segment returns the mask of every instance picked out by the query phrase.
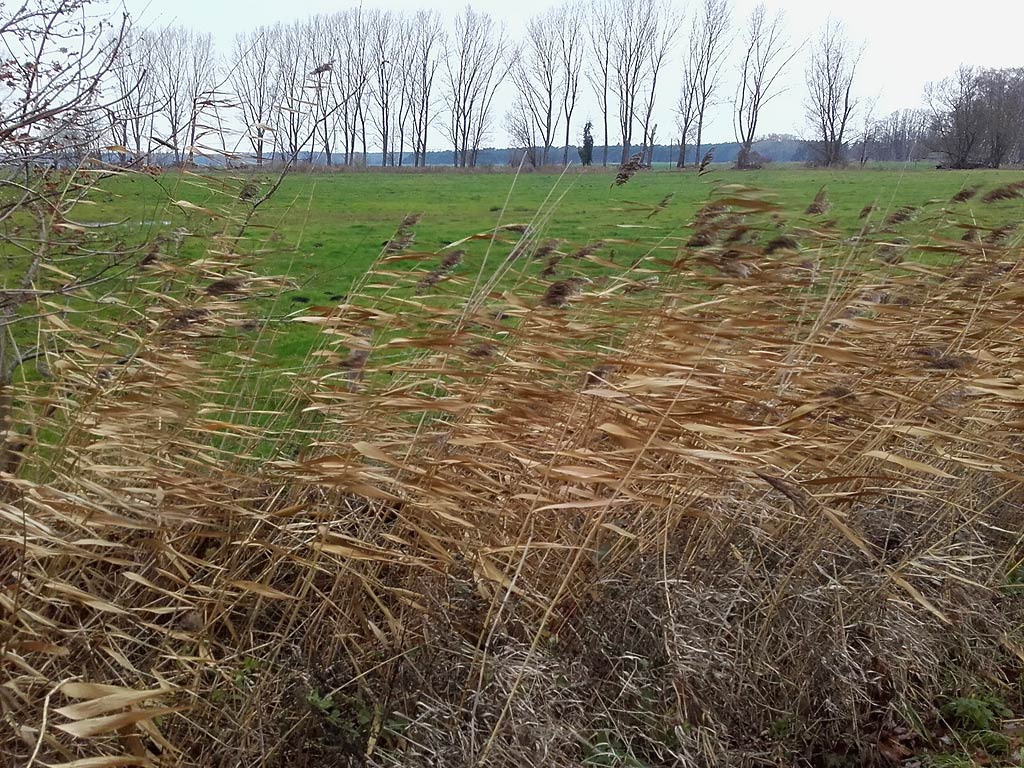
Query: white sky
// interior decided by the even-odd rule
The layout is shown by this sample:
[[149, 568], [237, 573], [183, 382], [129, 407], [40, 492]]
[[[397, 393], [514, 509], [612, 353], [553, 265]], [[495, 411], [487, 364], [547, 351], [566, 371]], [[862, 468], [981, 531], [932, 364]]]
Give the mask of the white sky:
[[[863, 99], [877, 98], [876, 117], [903, 107], [920, 106], [925, 83], [950, 75], [960, 63], [993, 67], [1024, 66], [1024, 3], [1008, 0], [862, 0], [841, 3], [821, 0], [767, 0], [769, 10], [783, 9], [790, 38], [800, 42], [814, 35], [830, 15], [843, 21], [851, 38], [865, 46], [855, 90]], [[226, 54], [236, 33], [262, 25], [346, 9], [360, 3], [344, 0], [123, 0], [130, 13], [145, 26], [180, 24], [212, 32], [220, 51]], [[805, 133], [803, 101], [806, 53], [795, 58], [784, 78], [786, 90], [765, 109], [759, 133]], [[723, 73], [718, 105], [704, 134], [710, 142], [734, 140], [729, 102], [735, 92], [739, 51], [736, 45]], [[549, 0], [517, 0], [513, 2], [472, 2], [474, 9], [487, 12], [505, 23], [511, 35], [518, 37], [528, 17], [555, 4]], [[686, 39], [678, 39], [675, 59], [662, 77], [664, 89], [659, 88], [657, 116], [659, 143], [669, 143], [675, 130], [672, 110], [680, 84], [674, 74]], [[401, 10], [432, 8], [451, 20], [465, 5], [464, 0], [366, 0], [362, 6]], [[501, 126], [513, 94], [507, 87], [497, 101], [496, 128], [489, 143], [504, 147], [509, 142]], [[581, 124], [588, 117], [598, 124], [600, 115], [588, 86], [573, 122]], [[733, 0], [734, 32], [738, 32], [757, 0]], [[697, 1], [673, 0], [678, 8], [692, 13]], [[434, 134], [431, 149], [444, 149], [440, 137]], [[572, 135], [577, 138], [581, 130], [574, 125]], [[597, 129], [595, 139], [603, 143]]]

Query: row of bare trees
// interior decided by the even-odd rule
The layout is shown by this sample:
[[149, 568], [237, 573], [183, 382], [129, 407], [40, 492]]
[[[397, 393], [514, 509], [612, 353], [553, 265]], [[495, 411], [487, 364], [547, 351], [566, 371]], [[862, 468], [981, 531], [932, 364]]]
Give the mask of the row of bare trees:
[[[802, 47], [788, 41], [781, 14], [770, 14], [763, 4], [735, 31], [730, 0], [698, 0], [692, 7], [678, 7], [669, 0], [569, 0], [528, 20], [522, 41], [513, 41], [495, 18], [468, 6], [448, 24], [434, 11], [407, 13], [358, 8], [240, 33], [228, 55], [219, 58], [210, 35], [179, 27], [142, 33], [130, 32], [111, 72], [111, 90], [119, 97], [107, 115], [112, 143], [135, 158], [170, 153], [177, 163], [190, 163], [199, 151], [253, 155], [257, 161], [307, 158], [330, 164], [364, 164], [372, 147], [386, 165], [426, 164], [428, 140], [444, 139], [455, 166], [473, 166], [496, 125], [497, 104], [510, 103], [502, 126], [532, 164], [567, 163], [582, 100], [592, 94], [602, 131], [600, 162], [609, 164], [609, 147], [618, 144], [622, 163], [636, 151], [649, 163], [659, 134], [657, 99], [660, 93], [676, 90], [675, 125], [664, 131], [679, 148], [678, 166], [686, 166], [688, 151], [699, 158], [714, 108], [730, 101], [721, 88], [735, 50], [738, 81], [732, 98], [734, 135], [742, 147], [738, 165], [751, 167], [762, 111], [781, 91], [782, 75]], [[810, 118], [822, 139], [825, 163], [838, 161], [854, 102], [850, 95], [857, 56], [834, 23], [812, 47], [808, 76]], [[228, 127], [244, 125], [242, 141], [227, 146]]]
[[[356, 8], [299, 22], [263, 27], [238, 35], [226, 60], [218, 61], [210, 35], [175, 26], [145, 35], [133, 34], [112, 73], [115, 87], [124, 97], [109, 116], [114, 141], [137, 157], [149, 157], [153, 152], [171, 151], [176, 162], [190, 162], [196, 151], [213, 150], [254, 154], [258, 165], [268, 158], [295, 160], [303, 153], [320, 157], [326, 164], [351, 164], [367, 154], [370, 145], [381, 148], [386, 163], [400, 163], [408, 150], [417, 164], [424, 163], [429, 129], [437, 115], [436, 83], [442, 58], [443, 28], [439, 15], [428, 11], [407, 15]], [[241, 145], [225, 146], [226, 129], [239, 122], [245, 126]], [[461, 19], [475, 21], [476, 14], [468, 10]]]
[[[372, 147], [385, 165], [426, 165], [429, 141], [444, 140], [455, 166], [473, 166], [496, 125], [497, 103], [510, 103], [503, 127], [531, 164], [569, 163], [574, 126], [589, 88], [600, 116], [600, 162], [609, 163], [609, 147], [618, 144], [622, 163], [639, 150], [643, 162], [651, 162], [658, 135], [656, 100], [660, 92], [677, 89], [671, 140], [678, 148], [677, 166], [700, 158], [713, 109], [730, 101], [740, 168], [754, 167], [761, 161], [754, 150], [764, 108], [783, 91], [784, 73], [806, 47], [806, 114], [816, 161], [828, 166], [845, 162], [852, 137], [862, 159], [905, 159], [927, 148], [943, 154], [952, 167], [997, 166], [1024, 157], [1024, 69], [983, 70], [966, 67], [926, 90], [928, 113], [904, 111], [876, 121], [871, 102], [859, 103], [854, 86], [862, 52], [834, 19], [802, 46], [788, 39], [783, 16], [759, 4], [736, 30], [730, 0], [701, 0], [682, 11], [667, 0], [570, 0], [528, 20], [524, 37], [516, 43], [493, 17], [468, 6], [448, 24], [434, 11], [404, 13], [356, 8], [238, 34], [228, 55], [219, 57], [210, 34], [179, 27], [143, 32], [108, 21], [69, 62], [33, 54], [31, 35], [15, 36], [31, 66], [7, 64], [5, 84], [22, 98], [0, 129], [0, 138], [16, 136], [21, 126], [48, 127], [34, 147], [84, 146], [96, 135], [97, 115], [102, 115], [107, 140], [126, 160], [171, 155], [176, 163], [191, 163], [198, 152], [255, 157], [256, 162], [310, 158], [329, 165], [365, 163]], [[40, 88], [47, 72], [66, 98], [82, 83], [92, 84], [75, 98], [90, 101], [89, 120], [68, 110], [63, 124], [47, 118], [47, 105], [56, 95]], [[24, 9], [0, 26], [0, 33], [34, 21]], [[734, 63], [736, 82], [731, 98], [721, 92]], [[61, 10], [72, 14], [85, 0], [63, 0]], [[103, 70], [102, 84], [82, 75]], [[512, 99], [498, 97], [503, 86], [511, 91]]]
[[[143, 33], [124, 28], [81, 54], [87, 60], [114, 57], [104, 89], [107, 134], [127, 159], [169, 154], [181, 164], [206, 151], [254, 156], [257, 161], [307, 158], [330, 164], [364, 164], [372, 148], [386, 165], [426, 165], [429, 142], [443, 141], [455, 166], [473, 166], [497, 125], [499, 104], [509, 104], [502, 127], [531, 164], [568, 163], [575, 130], [592, 115], [581, 115], [581, 104], [589, 98], [601, 138], [594, 155], [601, 163], [623, 162], [637, 152], [649, 163], [659, 134], [657, 97], [675, 89], [674, 125], [663, 132], [678, 149], [677, 166], [701, 157], [711, 116], [722, 104], [731, 104], [739, 167], [754, 167], [761, 161], [754, 150], [764, 108], [784, 90], [785, 74], [800, 53], [805, 57], [805, 111], [816, 161], [826, 166], [846, 162], [851, 142], [858, 146], [861, 161], [917, 154], [926, 146], [945, 155], [953, 167], [994, 166], [1021, 158], [1024, 125], [1024, 69], [983, 70], [964, 67], [927, 90], [928, 118], [905, 111], [877, 121], [854, 92], [861, 52], [835, 19], [802, 45], [787, 38], [782, 13], [772, 13], [762, 4], [737, 25], [729, 0], [701, 0], [683, 9], [666, 0], [570, 0], [528, 20], [522, 41], [513, 41], [498, 20], [469, 6], [448, 23], [436, 12], [401, 13], [357, 8], [241, 33], [227, 56], [219, 58], [210, 35], [179, 27]], [[23, 122], [47, 99], [27, 81]], [[81, 120], [52, 130], [53, 136], [70, 143], [83, 124]], [[243, 124], [242, 140], [229, 146], [226, 137]], [[734, 89], [723, 94], [726, 79], [734, 79]], [[609, 157], [609, 147], [618, 146], [619, 157]]]

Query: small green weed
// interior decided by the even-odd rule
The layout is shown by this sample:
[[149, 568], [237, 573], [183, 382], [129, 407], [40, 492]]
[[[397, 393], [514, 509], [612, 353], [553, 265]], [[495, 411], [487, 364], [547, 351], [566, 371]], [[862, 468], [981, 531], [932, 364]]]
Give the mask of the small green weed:
[[324, 695], [316, 690], [310, 690], [307, 696], [307, 702], [314, 711], [325, 720], [332, 725], [339, 728], [343, 726], [341, 715], [333, 699], [330, 695]]
[[960, 729], [977, 732], [993, 730], [1001, 719], [1012, 717], [1013, 713], [1002, 700], [992, 694], [979, 694], [979, 695], [959, 697], [952, 699], [943, 705], [940, 713]]

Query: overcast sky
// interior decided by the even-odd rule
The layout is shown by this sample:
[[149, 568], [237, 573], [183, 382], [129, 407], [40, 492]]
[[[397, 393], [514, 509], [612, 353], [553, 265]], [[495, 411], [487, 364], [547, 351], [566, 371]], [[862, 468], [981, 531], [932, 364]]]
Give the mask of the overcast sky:
[[[878, 98], [875, 115], [884, 115], [898, 108], [920, 106], [925, 83], [947, 76], [961, 63], [993, 67], [1024, 66], [1024, 4], [1011, 0], [975, 0], [953, 3], [948, 0], [855, 0], [845, 3], [816, 0], [778, 0], [767, 3], [769, 10], [784, 10], [790, 38], [799, 43], [813, 36], [830, 15], [844, 22], [850, 37], [865, 48], [855, 89], [864, 100]], [[145, 26], [187, 25], [213, 34], [220, 52], [228, 52], [236, 33], [264, 25], [355, 7], [358, 3], [328, 0], [124, 0], [129, 12]], [[785, 79], [786, 90], [764, 112], [760, 133], [806, 133], [803, 104], [806, 55], [801, 55], [792, 63]], [[711, 142], [734, 140], [729, 104], [736, 87], [738, 47], [726, 65], [719, 101], [705, 134]], [[518, 0], [514, 2], [474, 2], [474, 9], [488, 12], [505, 23], [510, 33], [518, 37], [528, 17], [555, 4], [544, 0]], [[675, 61], [663, 77], [658, 103], [658, 142], [667, 144], [674, 129], [673, 107], [679, 86]], [[463, 0], [367, 0], [362, 6], [401, 10], [434, 9], [450, 20], [466, 5]], [[733, 0], [734, 33], [738, 30], [757, 0]], [[599, 123], [596, 102], [588, 91], [578, 113], [580, 123], [588, 117]], [[503, 147], [508, 142], [499, 116], [491, 143]], [[511, 102], [511, 94], [507, 88], [496, 105], [502, 116]], [[691, 13], [697, 3], [677, 1], [676, 7]], [[439, 136], [432, 137], [433, 149], [442, 149]], [[681, 38], [675, 46], [678, 55], [686, 42]]]

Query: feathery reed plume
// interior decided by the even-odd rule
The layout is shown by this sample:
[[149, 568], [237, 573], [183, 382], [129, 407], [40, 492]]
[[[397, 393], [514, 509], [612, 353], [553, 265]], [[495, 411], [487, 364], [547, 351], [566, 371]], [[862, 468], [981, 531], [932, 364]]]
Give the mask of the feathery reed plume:
[[704, 247], [712, 245], [715, 242], [713, 234], [707, 230], [703, 229], [699, 229], [687, 240], [686, 245], [687, 247], [696, 248]]
[[595, 253], [607, 245], [602, 241], [598, 240], [586, 244], [575, 251], [570, 256], [571, 259], [583, 259]]
[[902, 206], [887, 216], [884, 222], [885, 226], [895, 226], [906, 222], [912, 219], [917, 210], [914, 206]]
[[541, 277], [550, 277], [554, 275], [558, 266], [564, 258], [561, 254], [555, 253], [549, 257], [544, 267], [539, 273]]
[[385, 253], [392, 254], [400, 253], [408, 249], [415, 241], [415, 235], [413, 228], [422, 219], [422, 214], [411, 214], [404, 217], [394, 236], [385, 243], [384, 249]]
[[796, 251], [800, 251], [800, 244], [796, 239], [788, 235], [781, 235], [769, 241], [765, 247], [765, 254], [770, 255], [780, 250]]
[[586, 372], [583, 378], [583, 385], [589, 387], [607, 384], [609, 379], [620, 367], [614, 364], [601, 364]]
[[549, 239], [535, 250], [532, 255], [534, 259], [540, 259], [547, 258], [556, 253], [560, 241], [555, 239]]
[[1009, 222], [991, 230], [984, 238], [983, 243], [991, 245], [996, 245], [1001, 243], [1007, 239], [1011, 234], [1017, 230], [1018, 224], [1013, 222]]
[[612, 186], [620, 186], [629, 182], [636, 173], [645, 168], [642, 153], [637, 153], [629, 158], [626, 162], [622, 163], [619, 168], [615, 179]]
[[1018, 181], [994, 189], [985, 194], [982, 199], [983, 202], [988, 204], [1004, 200], [1015, 199], [1024, 196], [1024, 181]]
[[208, 295], [215, 296], [234, 295], [243, 293], [248, 279], [241, 277], [229, 277], [217, 280], [206, 287], [205, 291]]
[[259, 195], [260, 187], [259, 183], [252, 181], [247, 181], [242, 186], [239, 192], [238, 199], [243, 202], [247, 202], [255, 199]]
[[709, 149], [705, 154], [700, 162], [698, 169], [698, 177], [708, 172], [708, 168], [713, 161], [714, 153], [714, 149]]
[[806, 209], [807, 215], [821, 215], [827, 212], [831, 209], [831, 203], [828, 197], [826, 186], [822, 186], [812, 202]]
[[729, 206], [716, 202], [710, 202], [699, 208], [694, 222], [699, 225], [707, 225], [725, 216], [729, 213]]
[[454, 270], [461, 264], [465, 255], [465, 251], [461, 250], [455, 250], [446, 254], [442, 259], [438, 266], [425, 275], [416, 283], [415, 292], [421, 294], [449, 277]]
[[211, 316], [211, 311], [202, 307], [191, 307], [175, 314], [166, 322], [165, 327], [170, 330], [181, 330], [201, 323]]
[[[727, 244], [735, 244], [743, 241], [749, 237], [753, 231], [752, 228], [742, 224], [741, 224], [731, 228], [723, 241]], [[756, 238], [756, 232], [753, 237]]]
[[647, 291], [658, 287], [660, 280], [658, 276], [652, 276], [638, 281], [628, 283], [623, 290], [623, 294], [630, 295]]
[[674, 197], [676, 193], [670, 193], [665, 196], [654, 207], [647, 216], [646, 218], [649, 219], [661, 212], [668, 206]]
[[516, 232], [525, 236], [531, 234], [531, 228], [528, 224], [522, 223], [510, 223], [499, 226], [499, 228], [506, 231]]
[[975, 197], [980, 189], [980, 185], [971, 186], [965, 187], [957, 192], [951, 199], [950, 203], [960, 203], [965, 202]]

